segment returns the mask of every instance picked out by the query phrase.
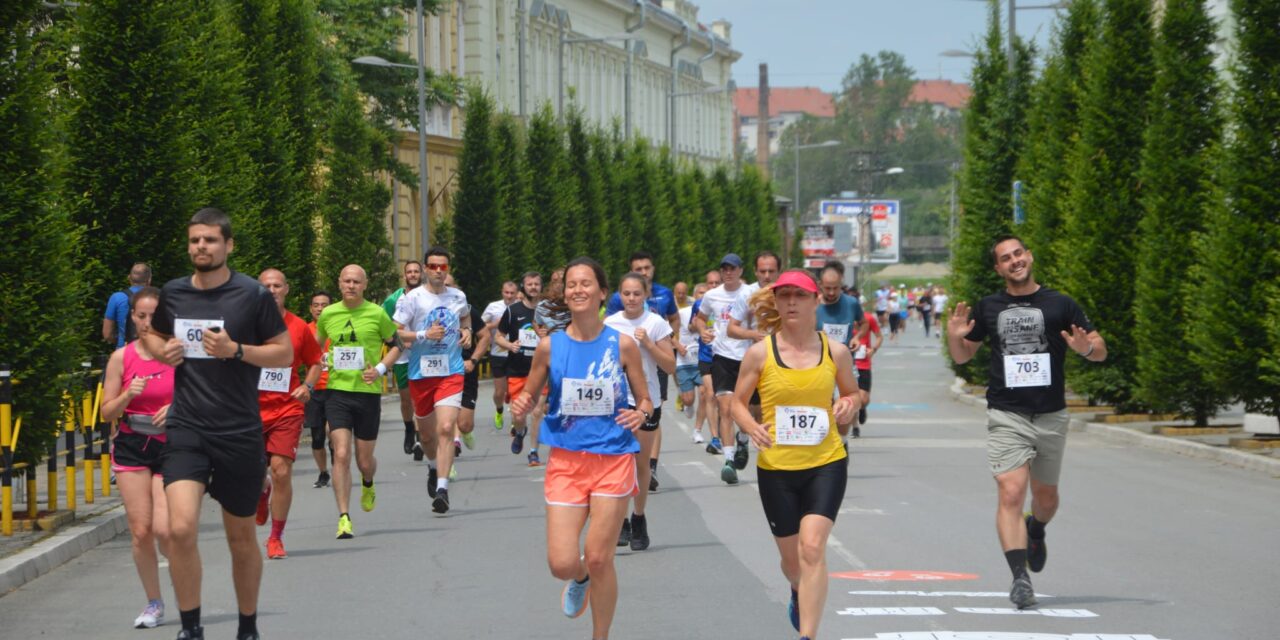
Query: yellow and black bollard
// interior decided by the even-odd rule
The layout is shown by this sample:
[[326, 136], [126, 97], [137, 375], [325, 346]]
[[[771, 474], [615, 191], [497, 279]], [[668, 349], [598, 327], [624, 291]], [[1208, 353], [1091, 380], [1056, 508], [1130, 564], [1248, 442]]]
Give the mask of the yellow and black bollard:
[[85, 443], [84, 468], [84, 504], [91, 504], [95, 502], [94, 479], [94, 468], [96, 461], [94, 457], [93, 442], [95, 419], [95, 381], [92, 375], [90, 362], [86, 361], [82, 363], [82, 383], [84, 387], [81, 393], [81, 401], [80, 430]]
[[0, 450], [2, 454], [3, 471], [0, 480], [0, 532], [5, 536], [11, 536], [13, 532], [12, 455], [12, 404], [11, 371], [7, 364], [0, 364]]
[[97, 378], [93, 414], [93, 424], [99, 428], [100, 438], [99, 460], [101, 493], [103, 497], [110, 496], [110, 433], [111, 425], [101, 419], [101, 409], [107, 356], [99, 356], [96, 363], [99, 374]]
[[67, 509], [74, 514], [77, 504], [77, 478], [75, 444], [75, 437], [77, 418], [77, 410], [74, 399], [68, 394], [64, 394], [64, 409], [65, 457], [64, 470], [65, 476]]
[[39, 516], [37, 494], [37, 476], [35, 466], [28, 466], [26, 470], [27, 514], [28, 518], [33, 521]]
[[50, 442], [46, 458], [47, 488], [47, 510], [51, 513], [56, 512], [58, 505], [57, 453], [57, 442], [56, 437]]

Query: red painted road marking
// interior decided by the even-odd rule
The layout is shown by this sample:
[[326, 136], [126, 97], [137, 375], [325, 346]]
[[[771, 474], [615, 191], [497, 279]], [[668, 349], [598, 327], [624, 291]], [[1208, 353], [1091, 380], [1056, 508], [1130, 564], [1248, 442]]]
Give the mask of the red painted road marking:
[[872, 581], [939, 581], [976, 580], [979, 576], [975, 574], [948, 572], [925, 571], [887, 570], [866, 570], [862, 571], [838, 572], [829, 574], [831, 578]]

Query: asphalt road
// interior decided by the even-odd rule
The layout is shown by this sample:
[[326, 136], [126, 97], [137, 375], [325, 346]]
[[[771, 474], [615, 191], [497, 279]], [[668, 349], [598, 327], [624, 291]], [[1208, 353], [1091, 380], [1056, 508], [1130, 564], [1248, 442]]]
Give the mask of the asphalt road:
[[[848, 492], [830, 543], [831, 588], [820, 637], [887, 640], [1169, 640], [1266, 639], [1280, 636], [1274, 606], [1279, 587], [1280, 480], [1197, 460], [1113, 445], [1073, 432], [1063, 474], [1061, 511], [1048, 530], [1049, 562], [1044, 572], [1033, 576], [1042, 604], [1016, 613], [1007, 599], [1010, 577], [994, 533], [995, 486], [985, 468], [983, 411], [951, 400], [940, 348], [914, 325], [900, 344], [887, 346], [876, 360], [872, 417], [854, 447]], [[495, 432], [483, 384], [475, 451], [465, 451], [450, 491], [454, 510], [445, 518], [433, 516], [425, 490], [426, 467], [401, 454], [397, 406], [385, 404], [376, 511], [354, 513], [355, 539], [335, 541], [336, 510], [330, 491], [310, 488], [316, 472], [309, 456], [295, 470], [296, 498], [285, 538], [290, 558], [266, 563], [258, 622], [265, 638], [589, 638], [589, 619], [567, 620], [557, 610], [561, 585], [546, 570], [541, 468], [531, 469], [509, 451], [507, 434]], [[755, 490], [753, 466], [735, 488], [718, 480], [719, 460], [689, 443], [689, 421], [672, 409], [665, 415], [659, 491], [648, 508], [653, 547], [644, 552], [619, 551], [621, 598], [612, 638], [795, 638], [784, 611], [788, 592]], [[164, 576], [168, 619], [158, 630], [136, 631], [130, 625], [145, 601], [132, 564], [127, 537], [119, 537], [0, 599], [0, 635], [6, 638], [172, 638], [178, 631], [176, 603]], [[236, 619], [227, 555], [215, 504], [207, 500], [202, 522], [206, 638], [234, 638]]]

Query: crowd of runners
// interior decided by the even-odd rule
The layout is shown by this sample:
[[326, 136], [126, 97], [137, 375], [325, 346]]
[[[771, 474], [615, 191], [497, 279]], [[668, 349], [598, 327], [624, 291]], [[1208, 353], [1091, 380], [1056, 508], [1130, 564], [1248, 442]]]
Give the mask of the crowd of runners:
[[[510, 437], [510, 451], [531, 467], [544, 465], [548, 565], [564, 583], [560, 608], [573, 619], [591, 609], [592, 638], [607, 638], [619, 596], [613, 555], [618, 547], [649, 548], [648, 494], [661, 486], [657, 473], [669, 379], [675, 379], [674, 408], [693, 420], [692, 442], [723, 459], [720, 481], [736, 486], [755, 449], [759, 496], [791, 594], [786, 616], [802, 640], [816, 638], [827, 591], [826, 544], [843, 500], [848, 476], [849, 444], [867, 420], [874, 356], [884, 343], [883, 327], [901, 322], [899, 294], [886, 287], [874, 294], [872, 311], [845, 285], [844, 265], [833, 261], [816, 272], [787, 268], [768, 250], [751, 257], [756, 283], [744, 282], [744, 258], [724, 254], [700, 283], [658, 284], [654, 256], [641, 250], [631, 255], [628, 272], [612, 279], [595, 260], [582, 256], [547, 276], [533, 270], [503, 284], [498, 300], [470, 299], [450, 273], [451, 255], [439, 246], [403, 266], [404, 285], [380, 304], [366, 300], [367, 273], [355, 263], [342, 268], [335, 294], [318, 290], [309, 296], [310, 324], [286, 309], [288, 275], [270, 268], [253, 278], [228, 268], [235, 243], [227, 214], [212, 208], [198, 211], [188, 225], [188, 250], [195, 272], [153, 289], [144, 263], [131, 270], [129, 291], [113, 296], [104, 321], [104, 338], [118, 346], [106, 369], [103, 419], [117, 422], [111, 457], [133, 538], [133, 555], [148, 603], [133, 625], [149, 629], [164, 621], [158, 554], [167, 557], [181, 625], [178, 640], [201, 639], [201, 562], [196, 540], [204, 494], [221, 504], [239, 615], [238, 640], [259, 638], [256, 615], [263, 560], [256, 527], [271, 525], [265, 543], [267, 559], [288, 558], [283, 539], [293, 497], [292, 468], [305, 430], [319, 471], [314, 487], [333, 489], [337, 540], [358, 536], [360, 515], [351, 513], [352, 458], [359, 476], [361, 512], [375, 510], [384, 377], [393, 378], [404, 428], [403, 453], [426, 463], [426, 498], [437, 516], [451, 513], [450, 484], [463, 448], [473, 448], [481, 369], [486, 358], [493, 384], [494, 429]], [[1034, 282], [1031, 253], [1017, 237], [1006, 236], [992, 245], [993, 266], [1007, 287], [970, 307], [960, 301], [946, 321], [945, 337], [952, 359], [965, 363], [985, 340], [991, 345], [988, 454], [998, 490], [997, 531], [1013, 576], [1010, 598], [1019, 609], [1036, 604], [1028, 574], [1046, 563], [1045, 527], [1056, 512], [1058, 479], [1066, 433], [1062, 364], [1069, 349], [1092, 361], [1104, 360], [1107, 347], [1074, 300]], [[946, 306], [945, 293], [931, 288], [910, 297], [927, 334]], [[1022, 513], [1030, 489], [1031, 513]]]

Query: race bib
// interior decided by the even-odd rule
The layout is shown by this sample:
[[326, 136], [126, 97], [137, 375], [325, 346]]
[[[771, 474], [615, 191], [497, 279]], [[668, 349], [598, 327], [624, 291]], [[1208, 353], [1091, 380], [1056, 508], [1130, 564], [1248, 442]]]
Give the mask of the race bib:
[[175, 336], [184, 344], [184, 357], [191, 359], [211, 359], [212, 357], [204, 350], [202, 342], [204, 331], [214, 327], [224, 328], [224, 321], [220, 319], [214, 320], [203, 320], [197, 319], [175, 318], [174, 328]]
[[866, 345], [860, 344], [854, 354], [855, 360], [866, 360], [868, 357], [868, 350]]
[[519, 331], [519, 346], [523, 349], [536, 349], [539, 341], [539, 337], [536, 331], [531, 328], [524, 328]]
[[420, 357], [419, 364], [420, 373], [422, 377], [445, 377], [450, 375], [450, 372], [447, 355], [443, 354], [435, 355], [424, 355]]
[[1005, 384], [1006, 388], [1015, 388], [1049, 386], [1052, 382], [1050, 356], [1046, 353], [1005, 355], [1004, 360]]
[[290, 392], [289, 386], [291, 374], [289, 367], [281, 367], [279, 368], [262, 368], [258, 385], [258, 390], [269, 392]]
[[840, 324], [824, 323], [822, 330], [833, 343], [842, 344], [847, 344], [849, 337], [849, 326], [846, 324]]
[[802, 406], [777, 406], [775, 410], [775, 443], [783, 445], [812, 446], [823, 442], [829, 433], [830, 425], [828, 412], [824, 409]]
[[364, 357], [364, 351], [363, 347], [344, 347], [336, 346], [332, 348], [333, 358], [333, 369], [341, 371], [345, 371], [349, 370], [362, 371], [365, 369]]
[[563, 380], [561, 394], [561, 416], [612, 416], [615, 411], [614, 389], [611, 380], [579, 379], [567, 378]]

